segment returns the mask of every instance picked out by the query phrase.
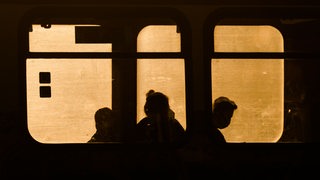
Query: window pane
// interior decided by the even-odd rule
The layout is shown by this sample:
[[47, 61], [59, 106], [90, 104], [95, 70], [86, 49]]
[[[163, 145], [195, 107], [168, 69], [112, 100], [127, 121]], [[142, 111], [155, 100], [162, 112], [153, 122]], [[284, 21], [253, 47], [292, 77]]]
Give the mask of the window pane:
[[149, 25], [151, 26], [147, 26], [141, 30], [138, 36], [138, 44], [137, 51], [140, 52], [180, 52], [180, 41], [181, 43], [180, 37], [180, 33], [177, 32], [177, 26], [171, 25]]
[[215, 27], [214, 32], [214, 51], [217, 52], [283, 52], [283, 39], [281, 33], [275, 28], [271, 26], [219, 26], [221, 25]]
[[[45, 28], [38, 25], [32, 25], [32, 32], [29, 33], [29, 40], [30, 52], [111, 52], [111, 43], [104, 43], [98, 44], [100, 43], [86, 44], [76, 44], [76, 36], [75, 29], [76, 25], [57, 25], [55, 24], [49, 28]], [[78, 26], [85, 26], [83, 25], [77, 25]], [[90, 25], [86, 26], [87, 27]]]
[[[27, 59], [27, 98], [28, 128], [30, 133], [35, 140], [44, 143], [84, 143], [88, 141], [95, 132], [95, 126], [94, 115], [95, 111], [102, 107], [107, 107], [111, 108], [112, 97], [111, 88], [111, 59]], [[51, 97], [40, 97], [39, 86], [51, 87]], [[39, 72], [50, 73], [50, 82], [39, 81]]]
[[283, 75], [283, 60], [276, 59], [272, 60], [250, 59], [251, 60], [237, 59], [233, 60], [229, 59], [212, 59], [212, 101], [220, 96], [225, 96], [233, 100], [237, 104], [238, 108], [235, 112], [230, 125], [226, 128], [221, 130], [228, 142], [276, 142], [282, 134], [283, 128]]
[[[233, 100], [239, 106], [235, 112], [230, 125], [226, 128], [221, 130], [228, 142], [275, 142], [281, 137], [283, 129], [284, 79], [284, 64], [283, 59], [212, 59], [212, 102], [220, 96], [225, 96]], [[219, 52], [283, 52], [283, 39], [281, 34], [278, 30], [271, 26], [216, 26], [214, 30], [214, 51]]]
[[161, 92], [168, 96], [171, 109], [175, 112], [175, 117], [185, 129], [186, 127], [186, 119], [185, 84], [184, 59], [139, 59], [137, 66], [137, 117], [138, 123], [145, 115], [144, 110], [144, 105], [146, 101], [146, 93], [151, 89]]
[[[185, 129], [186, 127], [185, 84], [184, 59], [138, 59], [137, 64], [137, 121], [139, 122], [145, 115], [143, 109], [146, 99], [146, 93], [151, 89], [161, 92], [168, 96], [171, 109], [175, 112], [175, 117]], [[180, 52], [180, 33], [177, 33], [177, 26], [169, 25], [151, 25], [142, 29], [139, 34], [137, 40], [137, 52]]]

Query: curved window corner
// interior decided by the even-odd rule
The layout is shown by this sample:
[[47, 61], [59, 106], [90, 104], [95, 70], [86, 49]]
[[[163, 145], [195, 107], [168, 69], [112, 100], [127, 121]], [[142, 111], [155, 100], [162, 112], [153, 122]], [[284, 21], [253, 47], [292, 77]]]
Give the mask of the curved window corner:
[[214, 51], [217, 52], [284, 52], [284, 41], [282, 35], [280, 31], [274, 27], [269, 25], [253, 25], [249, 26], [249, 25], [244, 26], [240, 25], [219, 25], [214, 27]]
[[181, 37], [179, 32], [178, 31], [178, 27], [175, 25], [150, 25], [143, 28], [138, 35], [137, 42], [138, 40], [137, 48], [137, 52], [181, 52]]

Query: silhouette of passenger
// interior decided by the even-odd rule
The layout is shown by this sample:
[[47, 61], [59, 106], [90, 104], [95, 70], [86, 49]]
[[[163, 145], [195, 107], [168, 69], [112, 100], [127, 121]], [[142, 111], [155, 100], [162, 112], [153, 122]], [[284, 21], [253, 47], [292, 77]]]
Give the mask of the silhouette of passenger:
[[88, 143], [97, 142], [115, 142], [119, 141], [119, 137], [117, 137], [117, 132], [114, 132], [118, 129], [114, 127], [116, 125], [115, 120], [115, 118], [113, 112], [110, 108], [105, 107], [96, 111], [94, 116], [95, 120], [96, 131], [95, 133], [88, 142]]
[[235, 110], [237, 109], [237, 106], [234, 101], [231, 100], [226, 97], [221, 96], [216, 99], [215, 100], [213, 106], [212, 117], [211, 121], [213, 129], [213, 131], [210, 136], [211, 136], [213, 143], [226, 143], [226, 141], [223, 135], [220, 131], [219, 129], [223, 129], [227, 127], [228, 127], [231, 122], [231, 119]]
[[155, 92], [154, 90], [150, 90], [146, 95], [146, 102], [144, 106], [144, 110], [146, 117], [141, 120], [137, 125], [137, 139], [139, 142], [154, 143], [182, 143], [185, 137], [185, 133], [184, 129], [178, 121], [174, 118], [174, 112], [170, 109], [168, 100], [167, 96], [160, 92]]

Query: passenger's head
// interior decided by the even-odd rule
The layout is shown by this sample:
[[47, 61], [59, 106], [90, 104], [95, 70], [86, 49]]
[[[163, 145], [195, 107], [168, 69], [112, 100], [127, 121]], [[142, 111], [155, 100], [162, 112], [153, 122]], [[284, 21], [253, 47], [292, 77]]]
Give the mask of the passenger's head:
[[212, 121], [214, 126], [221, 129], [226, 128], [230, 123], [235, 109], [236, 111], [237, 107], [237, 106], [234, 101], [232, 101], [226, 97], [221, 96], [214, 101], [213, 108]]
[[109, 108], [105, 107], [100, 109], [95, 112], [95, 119], [96, 127], [97, 131], [104, 131], [111, 128], [114, 123], [114, 116], [112, 110]]
[[156, 92], [153, 90], [149, 90], [149, 91], [146, 95], [146, 104], [145, 102], [144, 110], [147, 116], [149, 116], [155, 114], [168, 115], [169, 109], [169, 105], [168, 98], [167, 96], [160, 92]]

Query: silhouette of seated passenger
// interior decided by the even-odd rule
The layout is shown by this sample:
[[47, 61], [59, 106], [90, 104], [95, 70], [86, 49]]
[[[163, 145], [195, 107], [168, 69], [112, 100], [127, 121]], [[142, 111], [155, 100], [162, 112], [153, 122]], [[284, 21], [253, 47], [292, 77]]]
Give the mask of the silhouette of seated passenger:
[[169, 107], [168, 97], [160, 92], [155, 92], [154, 90], [150, 90], [146, 96], [146, 102], [144, 106], [144, 110], [146, 117], [141, 120], [137, 125], [136, 129], [137, 137], [138, 142], [153, 143], [183, 143], [185, 137], [185, 133], [184, 129], [179, 122], [175, 119], [173, 111]]
[[212, 115], [211, 124], [213, 128], [212, 129], [210, 135], [210, 139], [211, 139], [213, 143], [217, 144], [226, 143], [226, 141], [222, 133], [221, 133], [219, 129], [223, 129], [229, 126], [230, 122], [231, 124], [231, 119], [235, 110], [237, 109], [237, 106], [234, 101], [231, 100], [226, 97], [220, 96], [222, 97], [219, 97], [214, 101]]
[[114, 126], [116, 125], [115, 121], [115, 117], [113, 111], [109, 108], [105, 107], [96, 111], [94, 116], [95, 120], [96, 131], [95, 133], [88, 142], [88, 143], [99, 142], [115, 142], [119, 141], [119, 137], [117, 135], [117, 128]]

